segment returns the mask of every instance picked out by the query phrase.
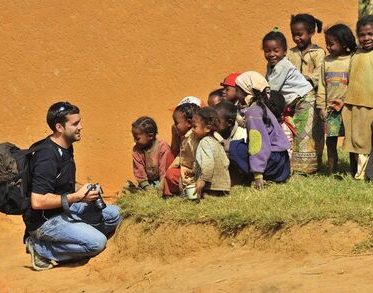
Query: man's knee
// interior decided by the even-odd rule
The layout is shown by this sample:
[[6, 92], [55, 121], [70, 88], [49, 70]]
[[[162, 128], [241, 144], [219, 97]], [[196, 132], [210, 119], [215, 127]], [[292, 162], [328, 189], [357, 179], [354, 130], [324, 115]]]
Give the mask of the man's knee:
[[98, 254], [104, 250], [106, 246], [107, 240], [106, 236], [100, 232], [97, 232], [88, 239], [82, 240], [85, 241], [85, 246], [88, 253], [93, 255]]

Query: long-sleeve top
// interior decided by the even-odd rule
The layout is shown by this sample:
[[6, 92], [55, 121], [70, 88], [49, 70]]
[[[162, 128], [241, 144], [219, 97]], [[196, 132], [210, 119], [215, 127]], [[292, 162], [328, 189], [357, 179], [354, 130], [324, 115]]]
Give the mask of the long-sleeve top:
[[312, 85], [306, 79], [286, 57], [285, 57], [280, 61], [273, 67], [267, 64], [267, 70], [266, 77], [270, 86], [271, 90], [280, 91], [283, 96], [284, 96], [286, 105], [288, 105], [292, 102], [298, 97], [302, 97], [304, 96], [313, 89]]
[[245, 113], [246, 127], [248, 134], [247, 140], [249, 157], [250, 172], [255, 173], [264, 173], [269, 158], [272, 152], [280, 152], [285, 151], [290, 148], [290, 144], [282, 128], [273, 114], [266, 106], [267, 115], [271, 122], [271, 125], [266, 125], [263, 121], [263, 109], [254, 102]]
[[161, 140], [156, 139], [153, 143], [151, 147], [145, 150], [141, 149], [136, 144], [133, 148], [133, 172], [135, 177], [141, 186], [147, 185], [151, 182], [158, 180], [162, 180], [164, 178], [166, 171], [168, 167], [168, 158], [171, 154], [170, 147], [167, 143]]
[[320, 76], [318, 89], [316, 99], [316, 107], [320, 109], [326, 109], [329, 102], [335, 99], [344, 99], [348, 84], [349, 76], [349, 71], [351, 56], [343, 56], [335, 57], [328, 55], [325, 59], [324, 63], [320, 69]]
[[363, 106], [369, 108], [373, 108], [373, 50], [369, 51], [363, 49], [359, 49], [352, 57], [351, 62], [351, 68], [350, 72], [348, 90], [347, 88], [345, 103], [357, 106]]
[[206, 182], [205, 189], [209, 190], [222, 191], [229, 191], [230, 189], [231, 183], [228, 169], [229, 165], [229, 160], [227, 156], [221, 143], [213, 136], [206, 136], [200, 140], [197, 148], [196, 155], [196, 159], [194, 167], [194, 171], [196, 180], [202, 180]]
[[311, 82], [311, 83], [316, 91], [319, 83], [320, 73], [320, 69], [323, 63], [325, 56], [325, 51], [320, 47], [314, 44], [310, 48], [303, 52], [297, 47], [291, 48], [287, 53], [287, 57], [291, 63], [293, 63], [298, 70], [304, 75], [307, 80]]

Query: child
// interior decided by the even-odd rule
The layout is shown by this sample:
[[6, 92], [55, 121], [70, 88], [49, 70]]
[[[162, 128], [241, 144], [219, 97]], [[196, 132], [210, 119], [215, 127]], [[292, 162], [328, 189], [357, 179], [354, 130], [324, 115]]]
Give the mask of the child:
[[229, 162], [223, 147], [214, 136], [214, 132], [218, 129], [219, 121], [216, 111], [212, 107], [207, 107], [199, 110], [193, 117], [193, 133], [196, 138], [200, 140], [197, 148], [193, 172], [196, 183], [196, 192], [199, 197], [203, 197], [203, 191], [214, 195], [223, 195], [230, 191], [231, 184], [228, 170]]
[[[316, 93], [320, 75], [320, 69], [325, 56], [324, 50], [315, 44], [312, 43], [312, 37], [315, 33], [316, 29], [319, 34], [322, 30], [322, 22], [310, 14], [297, 14], [296, 16], [292, 15], [290, 25], [292, 38], [296, 46], [288, 51], [287, 57], [312, 85], [314, 90], [314, 96]], [[322, 128], [322, 121], [319, 115], [316, 114], [314, 118], [315, 120], [314, 130], [315, 145], [317, 153], [318, 167], [320, 167], [322, 162], [322, 155], [324, 144], [324, 138]]]
[[152, 118], [145, 116], [139, 118], [134, 122], [132, 124], [132, 133], [134, 138], [135, 144], [133, 148], [133, 171], [140, 188], [146, 190], [150, 187], [159, 187], [160, 182], [164, 177], [169, 164], [168, 159], [170, 155], [170, 147], [166, 142], [156, 139], [156, 135], [158, 131], [156, 123]]
[[344, 136], [344, 129], [341, 115], [341, 111], [348, 83], [348, 78], [351, 56], [356, 51], [357, 47], [352, 31], [345, 24], [338, 24], [331, 27], [325, 31], [325, 35], [326, 47], [330, 54], [325, 59], [321, 68], [321, 73], [316, 100], [316, 106], [320, 111], [321, 116], [324, 121], [326, 120], [326, 141], [329, 173], [334, 173], [337, 169], [338, 157], [337, 148], [338, 136]]
[[312, 86], [306, 79], [286, 57], [287, 47], [286, 37], [276, 29], [264, 36], [262, 44], [264, 55], [268, 62], [266, 78], [272, 90], [280, 91], [285, 99], [285, 105], [294, 116], [293, 120], [297, 134], [294, 138], [293, 143], [293, 149], [291, 161], [293, 171], [301, 172], [307, 174], [316, 172], [318, 165], [315, 144], [315, 138], [317, 131], [314, 121], [314, 111], [315, 97]]
[[218, 89], [211, 92], [208, 97], [208, 102], [207, 100], [208, 106], [214, 107], [212, 106], [214, 106], [222, 101], [223, 101], [224, 97], [224, 89], [220, 88], [222, 89]]
[[237, 76], [241, 74], [238, 72], [235, 73], [233, 73], [227, 76], [220, 85], [223, 87], [224, 91], [223, 90], [224, 97], [226, 100], [236, 105], [237, 105], [238, 101], [236, 96], [235, 87], [235, 81]]
[[[290, 148], [290, 144], [279, 123], [285, 106], [285, 101], [283, 96], [276, 96], [276, 99], [271, 99], [269, 88], [264, 77], [258, 73], [254, 74], [250, 71], [244, 73], [237, 78], [237, 82], [238, 92], [253, 93], [245, 114], [246, 127], [248, 135], [247, 142], [248, 149], [244, 149], [242, 143], [235, 141], [231, 142], [230, 155], [241, 167], [246, 173], [250, 173], [254, 178], [254, 186], [260, 190], [264, 184], [264, 180], [268, 180], [276, 182], [284, 182], [290, 176], [290, 164], [287, 149]], [[249, 165], [247, 165], [247, 151], [249, 154]], [[250, 84], [253, 86], [248, 88], [246, 84]]]
[[193, 179], [185, 175], [187, 171], [192, 171], [195, 158], [195, 153], [198, 145], [199, 139], [196, 138], [192, 132], [192, 120], [193, 116], [200, 107], [196, 104], [192, 103], [184, 103], [178, 106], [177, 106], [173, 113], [174, 127], [181, 141], [178, 155], [174, 160], [169, 169], [167, 170], [164, 183], [163, 195], [168, 196], [181, 193], [181, 188], [193, 183]]
[[[232, 141], [241, 140], [246, 143], [247, 135], [246, 129], [239, 126], [236, 120], [238, 110], [236, 106], [231, 103], [226, 101], [223, 101], [214, 107], [217, 113], [219, 121], [218, 132], [221, 137], [219, 141], [223, 142], [224, 148], [227, 154], [229, 153], [229, 146]], [[248, 179], [234, 163], [235, 162], [231, 162], [229, 166], [229, 172], [231, 180], [232, 185], [242, 184], [246, 183]]]
[[350, 161], [351, 173], [357, 179], [364, 179], [364, 170], [367, 159], [372, 150], [372, 133], [373, 111], [373, 26], [373, 15], [368, 15], [363, 17], [357, 22], [356, 31], [360, 47], [352, 58], [351, 63], [349, 79], [349, 84], [347, 89], [344, 108], [342, 113], [345, 131], [344, 149], [350, 153]]

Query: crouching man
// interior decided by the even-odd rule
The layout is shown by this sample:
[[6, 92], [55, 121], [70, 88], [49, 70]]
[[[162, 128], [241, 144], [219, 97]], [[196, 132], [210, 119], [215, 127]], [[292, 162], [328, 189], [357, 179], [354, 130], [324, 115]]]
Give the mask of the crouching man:
[[73, 143], [81, 139], [82, 125], [78, 107], [67, 102], [57, 102], [50, 107], [47, 114], [47, 122], [53, 133], [45, 139], [34, 144], [33, 146], [41, 145], [34, 154], [30, 162], [31, 181], [29, 185], [31, 190], [31, 206], [23, 216], [26, 227], [26, 252], [31, 254], [32, 265], [35, 270], [44, 270], [49, 269], [61, 262], [72, 261], [94, 256], [104, 250], [107, 242], [107, 236], [113, 233], [122, 219], [118, 207], [113, 205], [106, 205], [100, 201], [99, 188], [93, 189], [90, 184], [83, 185], [79, 190], [75, 192], [75, 182], [76, 170], [73, 153]]

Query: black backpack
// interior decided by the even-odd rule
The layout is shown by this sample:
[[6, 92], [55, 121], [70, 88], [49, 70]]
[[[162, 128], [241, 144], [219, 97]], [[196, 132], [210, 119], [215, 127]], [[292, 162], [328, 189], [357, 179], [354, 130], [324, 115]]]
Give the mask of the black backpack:
[[14, 145], [8, 142], [4, 143], [0, 143], [0, 212], [13, 215], [21, 215], [31, 206], [30, 197], [30, 184], [31, 180], [30, 167], [30, 161], [34, 153], [40, 149], [48, 147], [46, 144], [42, 144], [44, 140], [35, 144], [29, 149], [21, 149]]

